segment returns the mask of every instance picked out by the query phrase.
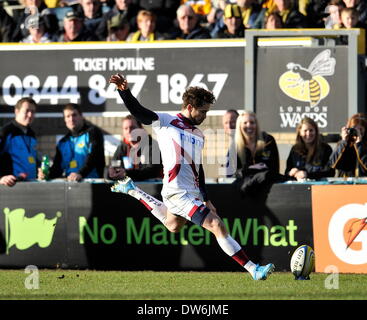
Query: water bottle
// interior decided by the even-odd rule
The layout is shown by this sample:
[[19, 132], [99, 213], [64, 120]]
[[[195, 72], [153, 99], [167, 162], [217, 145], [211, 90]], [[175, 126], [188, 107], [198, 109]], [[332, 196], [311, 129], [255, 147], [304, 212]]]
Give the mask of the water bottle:
[[48, 180], [49, 178], [50, 162], [49, 157], [46, 155], [45, 154], [42, 158], [41, 167], [42, 173], [44, 174], [45, 180]]

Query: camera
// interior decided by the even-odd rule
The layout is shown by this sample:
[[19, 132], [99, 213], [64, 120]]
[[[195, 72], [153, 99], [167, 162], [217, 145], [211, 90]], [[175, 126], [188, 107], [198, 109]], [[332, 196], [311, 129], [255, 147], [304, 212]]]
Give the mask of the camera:
[[347, 129], [347, 133], [349, 137], [358, 137], [358, 132], [356, 128], [352, 127], [348, 128]]

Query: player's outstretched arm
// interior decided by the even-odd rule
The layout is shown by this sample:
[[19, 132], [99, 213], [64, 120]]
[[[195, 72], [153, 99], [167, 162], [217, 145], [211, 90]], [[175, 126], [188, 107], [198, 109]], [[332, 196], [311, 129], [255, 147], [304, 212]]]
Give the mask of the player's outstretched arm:
[[133, 116], [145, 125], [150, 125], [153, 121], [158, 120], [158, 115], [154, 112], [142, 106], [136, 98], [132, 95], [130, 89], [129, 91], [128, 83], [126, 79], [123, 75], [119, 74], [111, 75], [109, 82], [115, 84], [118, 91], [127, 108]]

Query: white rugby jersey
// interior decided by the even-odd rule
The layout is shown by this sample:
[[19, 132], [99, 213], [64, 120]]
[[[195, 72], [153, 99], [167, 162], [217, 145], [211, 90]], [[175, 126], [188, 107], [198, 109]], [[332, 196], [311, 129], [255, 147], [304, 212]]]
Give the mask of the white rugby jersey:
[[199, 182], [199, 170], [202, 158], [202, 152], [204, 145], [204, 137], [201, 131], [195, 127], [184, 117], [180, 114], [173, 116], [166, 113], [156, 113], [160, 119], [153, 122], [152, 127], [155, 133], [160, 148], [164, 172], [162, 195], [165, 196], [171, 195], [179, 192], [186, 191], [200, 195]]

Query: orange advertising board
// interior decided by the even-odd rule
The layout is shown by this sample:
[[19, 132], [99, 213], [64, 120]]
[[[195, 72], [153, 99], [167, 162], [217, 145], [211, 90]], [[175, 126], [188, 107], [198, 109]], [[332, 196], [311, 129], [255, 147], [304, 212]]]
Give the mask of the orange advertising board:
[[314, 247], [316, 259], [316, 272], [324, 272], [329, 266], [336, 266], [341, 273], [367, 273], [367, 185], [312, 185], [312, 211]]

